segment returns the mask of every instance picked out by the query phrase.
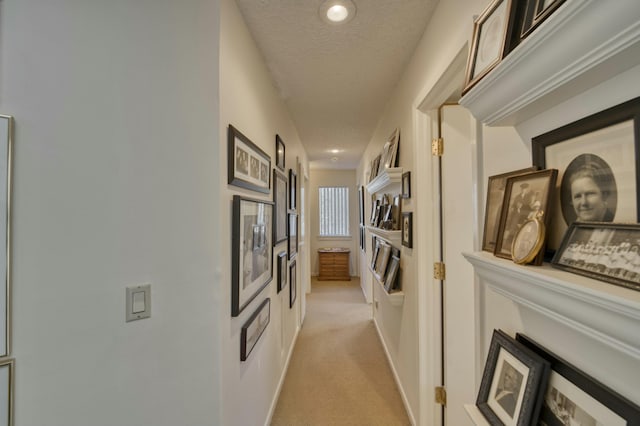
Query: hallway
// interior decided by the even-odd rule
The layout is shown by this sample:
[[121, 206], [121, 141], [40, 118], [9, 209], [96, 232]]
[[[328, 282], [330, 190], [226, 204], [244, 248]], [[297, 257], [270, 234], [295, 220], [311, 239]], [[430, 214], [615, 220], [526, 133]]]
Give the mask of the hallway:
[[357, 277], [350, 282], [332, 281], [319, 282], [312, 277], [312, 292], [307, 297], [307, 311], [305, 321], [300, 331], [272, 421], [273, 426], [322, 425], [410, 425], [409, 420], [371, 317], [371, 306], [366, 304]]

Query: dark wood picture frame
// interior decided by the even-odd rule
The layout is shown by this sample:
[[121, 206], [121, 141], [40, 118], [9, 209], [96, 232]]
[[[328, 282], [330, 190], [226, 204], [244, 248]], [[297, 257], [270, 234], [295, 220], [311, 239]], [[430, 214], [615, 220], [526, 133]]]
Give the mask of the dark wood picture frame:
[[270, 321], [270, 299], [266, 298], [241, 328], [241, 334], [240, 361], [246, 361], [249, 355], [252, 351], [265, 330]]
[[365, 214], [364, 193], [364, 186], [360, 185], [358, 189], [359, 212], [359, 224], [362, 226], [366, 225], [365, 224]]
[[520, 33], [520, 40], [522, 40], [529, 35], [561, 5], [563, 4], [565, 0], [527, 0], [524, 12], [522, 27]]
[[274, 222], [273, 227], [273, 242], [274, 246], [281, 242], [286, 240], [288, 236], [287, 213], [288, 209], [287, 198], [288, 189], [286, 176], [275, 169], [273, 171], [273, 180], [274, 184], [273, 199], [275, 213], [273, 217]]
[[297, 253], [298, 243], [298, 215], [295, 213], [288, 213], [288, 252], [289, 260], [291, 260], [295, 257]]
[[283, 141], [280, 136], [276, 134], [275, 142], [276, 146], [275, 166], [283, 172], [285, 171], [285, 145]]
[[236, 194], [233, 198], [232, 233], [232, 288], [231, 313], [233, 317], [238, 316], [248, 305], [273, 279], [273, 246], [269, 240], [272, 236], [272, 227], [273, 203], [268, 201], [246, 198]]
[[[613, 419], [626, 421], [626, 426], [640, 426], [640, 407], [588, 375], [523, 334], [519, 333], [515, 335], [517, 341], [549, 362], [551, 368], [551, 372], [548, 384], [544, 394], [544, 400], [540, 416], [540, 420], [551, 426], [558, 424], [570, 424], [571, 417], [579, 416], [589, 421], [593, 424], [612, 424]], [[594, 407], [598, 408], [599, 414], [594, 413]]]
[[[547, 169], [509, 177], [507, 181], [494, 254], [498, 257], [512, 259], [512, 242], [521, 226], [539, 212], [544, 212], [542, 221], [547, 228], [551, 216], [547, 214], [556, 180], [557, 170], [553, 169]], [[545, 253], [542, 250], [533, 263], [537, 265], [541, 264]], [[519, 188], [517, 193], [513, 188]]]
[[635, 290], [640, 291], [640, 235], [640, 224], [620, 224], [604, 222], [573, 222], [569, 228], [559, 248], [556, 252], [551, 262], [553, 267]]
[[508, 425], [526, 426], [537, 423], [542, 401], [542, 395], [546, 387], [550, 371], [550, 365], [548, 361], [515, 340], [501, 330], [494, 330], [476, 403], [477, 407], [491, 425]]
[[297, 296], [297, 282], [296, 277], [297, 269], [296, 262], [294, 259], [289, 265], [289, 279], [290, 283], [289, 300], [289, 307], [293, 309]]
[[[638, 222], [640, 218], [640, 98], [635, 98], [533, 138], [532, 143], [532, 156], [533, 164], [541, 168], [558, 168], [557, 189], [553, 201], [554, 209], [551, 213], [552, 219], [548, 232], [547, 247], [547, 258], [551, 259], [553, 253], [558, 247], [568, 227], [573, 220], [615, 222]], [[572, 204], [571, 179], [574, 174], [580, 173], [581, 169], [592, 169], [599, 172], [598, 180], [608, 182], [603, 193], [607, 193], [606, 208], [613, 213], [607, 219], [595, 220], [578, 217]]]
[[289, 209], [295, 211], [297, 210], [297, 174], [293, 169], [289, 169]]
[[247, 137], [232, 125], [230, 124], [228, 128], [228, 184], [263, 193], [269, 193], [271, 186], [271, 160], [270, 156], [256, 145]]
[[277, 265], [277, 271], [278, 275], [277, 290], [278, 294], [283, 288], [285, 288], [288, 282], [287, 277], [287, 251], [283, 251], [277, 254], [277, 260], [278, 258]]
[[413, 248], [413, 239], [412, 212], [402, 212], [402, 245], [409, 248]]
[[411, 198], [411, 173], [412, 172], [408, 171], [402, 174], [402, 191], [401, 195], [403, 199], [406, 199]]

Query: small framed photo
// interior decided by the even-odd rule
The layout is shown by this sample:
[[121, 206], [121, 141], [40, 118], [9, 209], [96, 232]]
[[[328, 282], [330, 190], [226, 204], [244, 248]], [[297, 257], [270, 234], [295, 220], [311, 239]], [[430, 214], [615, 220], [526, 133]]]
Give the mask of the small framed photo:
[[295, 260], [290, 263], [289, 268], [290, 291], [289, 292], [289, 305], [291, 309], [293, 307], [297, 296], [297, 290], [296, 277], [297, 271], [296, 262]]
[[563, 0], [527, 0], [524, 13], [523, 22], [520, 35], [521, 40], [527, 37], [532, 32], [546, 19], [565, 1]]
[[371, 168], [369, 177], [369, 181], [371, 181], [377, 177], [381, 163], [382, 154], [378, 154], [372, 161], [371, 164]]
[[512, 0], [493, 0], [491, 3], [475, 21], [473, 33], [472, 44], [468, 60], [463, 93], [465, 93], [469, 90], [497, 65], [499, 64], [505, 55], [508, 48], [507, 40], [509, 40], [511, 31]]
[[412, 244], [413, 240], [412, 235], [412, 212], [402, 212], [402, 245], [412, 249]]
[[541, 168], [558, 168], [558, 175], [550, 223], [547, 242], [549, 259], [558, 247], [569, 225], [574, 221], [619, 222], [637, 223], [640, 218], [639, 190], [640, 186], [640, 172], [637, 167], [640, 162], [639, 146], [640, 142], [640, 97], [626, 102], [533, 138], [532, 143], [533, 164]]
[[267, 154], [251, 141], [237, 129], [229, 124], [228, 131], [228, 184], [237, 186], [259, 192], [266, 193], [270, 193], [271, 157]]
[[640, 224], [620, 224], [601, 222], [574, 222], [566, 233], [560, 247], [556, 252], [552, 260], [552, 266], [564, 270], [635, 290], [640, 291]]
[[483, 415], [491, 425], [515, 426], [537, 424], [542, 401], [541, 397], [546, 387], [550, 370], [549, 362], [512, 338], [500, 330], [494, 330], [476, 404]]
[[275, 211], [273, 229], [273, 242], [274, 246], [287, 239], [288, 234], [287, 233], [287, 180], [285, 175], [274, 169], [273, 174], [274, 187], [273, 198]]
[[402, 192], [401, 194], [402, 198], [406, 199], [411, 198], [411, 173], [412, 172], [408, 171], [402, 174]]
[[532, 262], [537, 258], [544, 243], [545, 235], [545, 226], [540, 217], [535, 217], [525, 221], [516, 234], [512, 246], [512, 258], [515, 263], [520, 264], [527, 264]]
[[277, 168], [284, 172], [285, 168], [285, 145], [280, 136], [276, 134], [276, 159], [275, 163]]
[[284, 250], [277, 255], [278, 260], [277, 265], [278, 279], [277, 292], [279, 293], [287, 284], [287, 254]]
[[379, 247], [375, 262], [374, 271], [379, 280], [384, 281], [389, 260], [391, 253], [391, 246], [383, 240], [378, 240], [378, 247]]
[[388, 268], [384, 284], [384, 287], [387, 292], [390, 293], [398, 287], [397, 285], [400, 267], [400, 257], [398, 256], [392, 255]]
[[551, 370], [547, 388], [546, 388], [540, 417], [540, 421], [550, 425], [570, 425], [574, 424], [589, 425], [640, 425], [640, 407], [594, 379], [523, 334], [516, 334], [516, 340], [549, 362]]
[[488, 182], [486, 202], [483, 238], [482, 249], [486, 251], [494, 252], [500, 220], [504, 195], [507, 179], [510, 177], [538, 170], [536, 167], [532, 167], [524, 169], [512, 171], [488, 177]]
[[273, 277], [273, 247], [269, 239], [272, 235], [271, 225], [272, 227], [273, 203], [266, 201], [250, 199], [235, 195], [233, 198], [232, 239], [232, 301], [231, 305], [232, 316], [236, 317], [271, 281]]
[[288, 250], [289, 260], [291, 260], [295, 257], [297, 253], [298, 243], [298, 215], [295, 213], [288, 213]]
[[[526, 221], [542, 214], [546, 224], [549, 219], [548, 210], [553, 189], [555, 185], [557, 170], [553, 169], [548, 169], [515, 176], [508, 178], [506, 187], [494, 253], [498, 257], [512, 259], [512, 243], [519, 230]], [[541, 264], [543, 259], [542, 251], [534, 263]]]
[[385, 149], [382, 158], [382, 163], [384, 169], [397, 167], [398, 156], [400, 137], [400, 129], [396, 128], [389, 137], [385, 145]]
[[297, 196], [296, 198], [297, 190], [297, 174], [293, 169], [289, 169], [289, 209], [295, 211], [297, 208]]
[[270, 299], [267, 297], [242, 327], [241, 332], [241, 340], [240, 357], [241, 361], [246, 361], [248, 357], [263, 333], [270, 321]]

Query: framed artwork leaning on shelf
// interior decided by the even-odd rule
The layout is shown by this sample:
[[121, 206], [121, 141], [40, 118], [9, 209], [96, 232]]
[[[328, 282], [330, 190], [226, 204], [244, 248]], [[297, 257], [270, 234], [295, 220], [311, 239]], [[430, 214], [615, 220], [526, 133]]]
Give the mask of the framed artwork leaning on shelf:
[[246, 360], [265, 330], [270, 321], [270, 299], [266, 298], [242, 327], [241, 334], [241, 340], [240, 357], [241, 361], [246, 361]]

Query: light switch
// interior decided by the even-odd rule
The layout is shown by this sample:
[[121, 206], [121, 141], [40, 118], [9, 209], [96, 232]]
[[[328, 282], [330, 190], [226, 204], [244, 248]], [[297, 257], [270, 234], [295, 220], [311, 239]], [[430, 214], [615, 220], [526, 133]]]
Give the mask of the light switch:
[[140, 286], [130, 287], [126, 288], [126, 320], [127, 322], [150, 317], [151, 311], [151, 299], [150, 284]]

